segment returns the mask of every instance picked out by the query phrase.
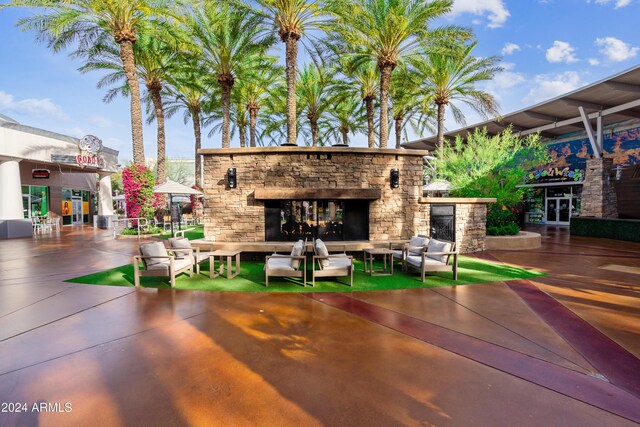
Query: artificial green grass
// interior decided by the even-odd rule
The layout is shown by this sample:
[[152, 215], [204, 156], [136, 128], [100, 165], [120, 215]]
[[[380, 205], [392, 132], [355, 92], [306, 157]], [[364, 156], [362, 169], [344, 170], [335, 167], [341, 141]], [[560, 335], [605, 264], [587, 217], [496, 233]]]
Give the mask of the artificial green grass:
[[[252, 292], [342, 292], [426, 288], [445, 286], [474, 284], [540, 277], [543, 273], [462, 256], [459, 260], [458, 281], [453, 281], [451, 272], [441, 272], [428, 274], [423, 284], [420, 279], [420, 273], [416, 270], [411, 270], [407, 273], [402, 272], [398, 263], [393, 276], [371, 276], [363, 271], [363, 263], [359, 260], [354, 261], [355, 266], [353, 287], [349, 287], [349, 277], [339, 277], [334, 280], [316, 280], [315, 288], [311, 286], [311, 272], [307, 271], [309, 280], [305, 288], [300, 278], [269, 277], [269, 287], [265, 287], [264, 262], [241, 261], [240, 275], [232, 279], [228, 279], [224, 276], [209, 280], [209, 262], [202, 263], [200, 275], [194, 274], [191, 279], [185, 272], [176, 278], [176, 289], [195, 290]], [[133, 265], [129, 264], [108, 270], [67, 280], [67, 282], [97, 285], [122, 286], [134, 286]], [[169, 277], [141, 277], [141, 286], [152, 288], [170, 288]]]

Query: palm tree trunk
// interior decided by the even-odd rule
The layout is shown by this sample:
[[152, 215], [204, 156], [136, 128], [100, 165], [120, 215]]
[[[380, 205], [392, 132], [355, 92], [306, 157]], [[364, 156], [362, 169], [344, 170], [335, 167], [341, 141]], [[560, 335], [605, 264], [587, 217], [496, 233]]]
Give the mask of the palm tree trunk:
[[393, 69], [391, 65], [385, 65], [380, 68], [380, 142], [380, 148], [384, 149], [387, 147], [388, 137], [388, 100], [391, 76], [391, 74]]
[[374, 111], [374, 99], [368, 96], [365, 100], [367, 118], [368, 134], [368, 148], [374, 148], [375, 146]]
[[246, 145], [245, 129], [243, 125], [238, 125], [239, 137], [240, 147], [245, 149]]
[[348, 145], [349, 142], [348, 137], [348, 130], [343, 128], [339, 130], [342, 136], [343, 142], [344, 145]]
[[254, 107], [250, 108], [249, 107], [250, 123], [250, 147], [256, 147], [256, 133], [257, 117], [258, 109]]
[[402, 123], [403, 117], [399, 116], [401, 117], [394, 117], [395, 125], [396, 149], [400, 149], [401, 147], [401, 143]]
[[199, 109], [198, 109], [191, 112], [193, 124], [195, 140], [195, 183], [198, 188], [203, 188], [201, 180], [201, 175], [202, 167], [201, 158], [198, 152], [201, 147], [201, 127], [199, 113], [200, 113]]
[[313, 119], [315, 120], [311, 120], [311, 124], [312, 142], [312, 146], [314, 147], [318, 146], [318, 132], [319, 132], [317, 119]]
[[296, 77], [297, 53], [298, 49], [297, 44], [297, 39], [291, 35], [285, 39], [286, 53], [286, 67], [287, 89], [286, 114], [287, 114], [287, 144], [292, 145], [297, 145], [296, 113]]
[[127, 39], [120, 42], [120, 57], [123, 64], [123, 69], [126, 76], [130, 92], [131, 118], [133, 156], [133, 164], [144, 165], [145, 160], [143, 140], [142, 121], [142, 115], [139, 84], [135, 64], [133, 49], [133, 43]]
[[441, 103], [437, 103], [437, 133], [438, 151], [442, 153], [444, 138], [445, 104]]
[[152, 100], [154, 107], [157, 124], [157, 181], [163, 184], [166, 180], [166, 161], [165, 154], [166, 150], [165, 143], [165, 123], [163, 106], [160, 93], [162, 86], [159, 84], [152, 84], [147, 86], [149, 87], [152, 96]]
[[231, 86], [228, 81], [220, 81], [221, 89], [221, 99], [223, 116], [222, 137], [222, 148], [230, 148], [230, 115], [231, 93]]

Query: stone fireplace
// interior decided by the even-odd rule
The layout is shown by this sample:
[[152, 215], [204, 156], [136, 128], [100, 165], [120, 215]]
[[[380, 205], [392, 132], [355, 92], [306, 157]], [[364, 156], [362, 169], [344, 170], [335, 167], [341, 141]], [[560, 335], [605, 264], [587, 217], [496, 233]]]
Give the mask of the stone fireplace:
[[[301, 238], [319, 238], [336, 241], [407, 239], [414, 234], [428, 234], [428, 207], [419, 202], [422, 192], [423, 157], [427, 151], [341, 147], [263, 147], [234, 149], [200, 149], [204, 159], [205, 239], [210, 241], [235, 242], [291, 241]], [[235, 169], [236, 187], [230, 189], [227, 176], [229, 169]], [[395, 189], [391, 184], [391, 169], [397, 169], [399, 173], [399, 185]]]

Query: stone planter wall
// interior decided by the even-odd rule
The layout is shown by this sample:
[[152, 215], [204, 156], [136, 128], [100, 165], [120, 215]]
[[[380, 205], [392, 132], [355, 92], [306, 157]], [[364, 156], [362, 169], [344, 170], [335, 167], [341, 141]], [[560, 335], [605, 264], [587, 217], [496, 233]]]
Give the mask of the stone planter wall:
[[427, 213], [427, 218], [429, 217], [431, 204], [455, 204], [456, 208], [456, 216], [455, 220], [456, 228], [455, 234], [456, 238], [456, 246], [460, 253], [469, 253], [482, 251], [486, 250], [486, 223], [487, 203], [493, 203], [497, 199], [489, 198], [445, 198], [428, 197], [420, 199], [420, 203], [430, 207]]
[[[427, 151], [410, 150], [321, 147], [271, 147], [267, 148], [213, 149], [199, 150], [204, 157], [205, 229], [205, 239], [216, 241], [260, 242], [265, 240], [265, 201], [256, 199], [256, 189], [262, 199], [272, 194], [295, 194], [299, 190], [302, 198], [311, 188], [326, 196], [334, 194], [339, 198], [359, 199], [366, 198], [362, 203], [369, 203], [369, 240], [407, 239], [414, 234], [428, 234], [428, 206], [418, 202], [422, 194], [423, 157]], [[390, 188], [390, 171], [393, 167], [400, 170], [400, 188]], [[237, 188], [228, 188], [226, 176], [228, 168], [236, 168]]]

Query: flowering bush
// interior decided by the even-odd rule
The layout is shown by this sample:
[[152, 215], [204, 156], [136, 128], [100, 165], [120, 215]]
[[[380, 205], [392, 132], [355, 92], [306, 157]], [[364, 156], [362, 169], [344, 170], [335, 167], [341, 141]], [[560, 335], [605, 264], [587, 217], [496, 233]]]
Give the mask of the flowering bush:
[[[191, 196], [190, 194], [190, 200], [191, 204], [192, 214], [194, 218], [201, 218], [203, 215], [203, 205], [201, 201], [200, 200], [199, 195], [192, 194]], [[202, 189], [195, 185], [191, 187], [196, 190], [201, 191], [201, 190]]]
[[124, 169], [122, 173], [122, 178], [124, 190], [127, 215], [130, 218], [143, 218], [152, 219], [157, 208], [164, 206], [164, 199], [161, 194], [153, 194], [153, 188], [155, 181], [152, 171], [144, 166], [134, 164]]

